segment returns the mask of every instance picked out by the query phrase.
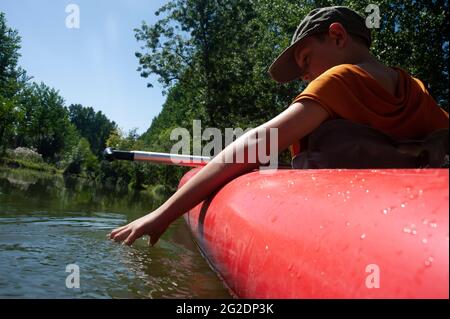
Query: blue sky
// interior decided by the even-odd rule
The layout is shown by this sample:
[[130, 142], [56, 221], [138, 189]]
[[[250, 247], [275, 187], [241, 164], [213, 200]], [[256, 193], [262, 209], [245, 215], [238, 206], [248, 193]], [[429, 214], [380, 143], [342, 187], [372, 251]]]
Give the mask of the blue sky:
[[[160, 112], [165, 99], [162, 95], [160, 85], [154, 80], [154, 88], [146, 88], [147, 79], [142, 78], [136, 70], [139, 65], [134, 53], [139, 50], [140, 44], [135, 39], [133, 29], [140, 26], [142, 21], [152, 24], [157, 20], [153, 13], [169, 0], [0, 0], [0, 10], [6, 14], [8, 26], [18, 30], [22, 40], [22, 44], [20, 64], [36, 82], [42, 81], [49, 86], [58, 90], [68, 105], [75, 103], [93, 107], [97, 111], [101, 111], [109, 118], [117, 123], [121, 129], [127, 131], [133, 128], [138, 128], [138, 133], [143, 133], [148, 129], [154, 116]], [[66, 28], [66, 6], [70, 4], [77, 4], [80, 10], [80, 29]]]

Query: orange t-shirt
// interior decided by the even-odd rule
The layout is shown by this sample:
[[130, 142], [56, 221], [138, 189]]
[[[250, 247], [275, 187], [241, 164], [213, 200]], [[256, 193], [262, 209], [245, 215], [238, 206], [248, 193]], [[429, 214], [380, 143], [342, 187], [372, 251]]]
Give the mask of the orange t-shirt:
[[[404, 139], [422, 138], [435, 130], [449, 127], [449, 114], [438, 106], [421, 81], [411, 76], [401, 68], [393, 68], [399, 73], [397, 92], [394, 96], [388, 92], [368, 73], [358, 66], [350, 64], [341, 64], [326, 71], [308, 85], [305, 90], [294, 99], [293, 103], [309, 99], [318, 102], [329, 114], [331, 119], [340, 118], [366, 125], [379, 130], [395, 138]], [[291, 145], [291, 151], [295, 156], [299, 151], [299, 145]]]

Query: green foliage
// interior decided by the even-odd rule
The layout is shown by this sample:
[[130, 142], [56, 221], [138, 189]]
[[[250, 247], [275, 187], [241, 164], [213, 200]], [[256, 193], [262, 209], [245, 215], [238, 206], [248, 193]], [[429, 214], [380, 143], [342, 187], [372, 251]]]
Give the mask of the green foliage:
[[67, 158], [64, 160], [67, 164], [63, 174], [72, 174], [84, 176], [94, 176], [97, 172], [99, 168], [99, 164], [96, 156], [92, 152], [88, 141], [84, 138], [80, 138], [78, 144], [67, 154]]
[[49, 87], [42, 83], [40, 84], [33, 83], [25, 88], [23, 93], [20, 98], [20, 103], [23, 109], [25, 119], [20, 128], [17, 135], [18, 143], [23, 146], [35, 147], [40, 154], [47, 160], [54, 162], [60, 160], [63, 152], [69, 150], [76, 145], [78, 138], [78, 134], [74, 125], [70, 122], [67, 109], [64, 105], [64, 101], [57, 91]]
[[83, 138], [84, 137], [89, 142], [92, 152], [99, 157], [101, 157], [102, 153], [106, 146], [106, 141], [112, 131], [116, 128], [116, 124], [108, 119], [101, 111], [95, 112], [92, 107], [84, 107], [79, 104], [73, 104], [69, 106], [69, 117], [72, 124], [74, 124], [77, 130]]
[[7, 99], [0, 95], [0, 155], [3, 155], [5, 152], [7, 147], [12, 144], [12, 141], [16, 133], [19, 128], [19, 124], [23, 117], [23, 113], [21, 109], [15, 102], [13, 99]]
[[18, 61], [20, 57], [19, 51], [21, 47], [20, 43], [21, 39], [17, 31], [8, 27], [4, 13], [0, 11], [0, 95], [7, 99], [12, 98], [19, 92], [28, 79], [24, 70], [18, 66]]

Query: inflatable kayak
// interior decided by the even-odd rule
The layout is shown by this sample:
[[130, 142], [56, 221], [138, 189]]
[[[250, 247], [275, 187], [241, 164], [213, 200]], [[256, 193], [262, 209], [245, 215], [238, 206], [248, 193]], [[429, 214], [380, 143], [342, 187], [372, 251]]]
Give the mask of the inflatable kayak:
[[[227, 184], [209, 198], [187, 213], [185, 219], [200, 249], [211, 265], [236, 296], [242, 298], [449, 298], [449, 173], [447, 169], [338, 170], [300, 170], [282, 169], [263, 174], [256, 171], [240, 176]], [[179, 188], [200, 169], [190, 170], [180, 181]]]

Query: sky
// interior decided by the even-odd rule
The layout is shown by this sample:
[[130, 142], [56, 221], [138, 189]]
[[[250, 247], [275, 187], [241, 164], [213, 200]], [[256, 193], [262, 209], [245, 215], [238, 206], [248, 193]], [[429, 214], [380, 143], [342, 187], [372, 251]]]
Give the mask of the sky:
[[[126, 132], [135, 128], [140, 135], [147, 130], [152, 120], [160, 111], [165, 100], [161, 87], [154, 78], [143, 79], [136, 70], [139, 65], [135, 52], [140, 50], [141, 44], [135, 39], [133, 29], [139, 27], [143, 20], [152, 25], [158, 19], [153, 13], [169, 0], [0, 0], [0, 11], [5, 13], [8, 26], [17, 30], [22, 38], [19, 65], [26, 70], [28, 75], [33, 77], [32, 81], [41, 82], [57, 90], [66, 102], [66, 106], [76, 103], [92, 107], [97, 111], [101, 111], [111, 120], [115, 121], [121, 129]], [[72, 19], [74, 11], [65, 9], [71, 4], [76, 4], [79, 10], [79, 28], [67, 28], [67, 21], [70, 27], [76, 25], [76, 20]], [[146, 88], [149, 79], [154, 83], [154, 88]]]

